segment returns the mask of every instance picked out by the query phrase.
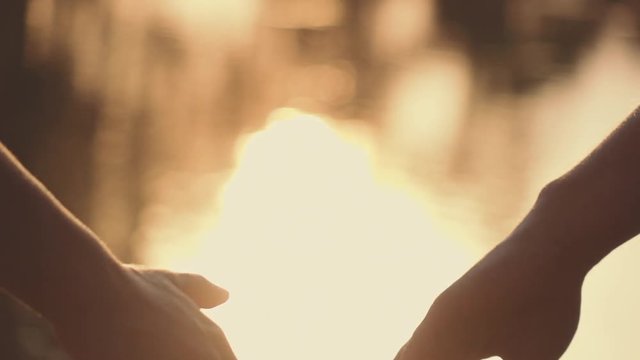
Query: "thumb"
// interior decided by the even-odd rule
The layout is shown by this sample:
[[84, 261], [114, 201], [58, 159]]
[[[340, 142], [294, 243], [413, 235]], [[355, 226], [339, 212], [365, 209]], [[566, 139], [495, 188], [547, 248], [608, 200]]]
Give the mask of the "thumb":
[[204, 277], [198, 274], [186, 273], [174, 273], [172, 272], [167, 274], [170, 281], [201, 308], [207, 309], [215, 307], [222, 304], [228, 300], [229, 296], [228, 291], [210, 282]]

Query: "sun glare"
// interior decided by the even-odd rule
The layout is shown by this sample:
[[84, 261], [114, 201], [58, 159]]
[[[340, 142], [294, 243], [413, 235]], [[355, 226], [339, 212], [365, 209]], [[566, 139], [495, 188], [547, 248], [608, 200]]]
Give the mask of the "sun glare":
[[439, 231], [431, 224], [428, 209], [411, 192], [385, 180], [384, 171], [376, 170], [374, 153], [364, 142], [337, 130], [329, 120], [290, 109], [275, 111], [266, 128], [247, 137], [238, 148], [237, 167], [222, 190], [220, 212], [208, 236], [181, 259], [173, 257], [170, 267], [201, 272], [231, 291], [231, 301], [210, 314], [223, 327], [240, 358], [289, 359], [363, 358], [372, 359], [391, 359], [421, 319], [434, 297], [471, 264], [471, 251]]

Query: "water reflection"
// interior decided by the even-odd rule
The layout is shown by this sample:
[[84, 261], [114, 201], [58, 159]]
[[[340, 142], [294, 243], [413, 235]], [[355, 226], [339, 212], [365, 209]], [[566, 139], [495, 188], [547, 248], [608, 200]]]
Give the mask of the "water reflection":
[[[542, 185], [565, 170], [596, 144], [638, 101], [638, 1], [555, 1], [495, 0], [476, 4], [457, 0], [323, 0], [163, 1], [159, 2], [31, 0], [8, 7], [0, 16], [14, 30], [0, 34], [6, 54], [1, 63], [2, 117], [0, 136], [77, 215], [81, 216], [124, 259], [201, 270], [231, 287], [234, 301], [218, 314], [243, 356], [286, 353], [299, 357], [306, 345], [327, 344], [316, 353], [389, 358], [423, 314], [431, 296], [471, 261], [460, 253], [467, 250], [472, 258], [501, 239], [525, 212]], [[605, 262], [586, 284], [583, 324], [565, 359], [629, 358], [640, 352], [632, 337], [640, 312], [628, 313], [640, 291], [620, 284], [638, 272], [630, 249]], [[275, 108], [294, 107], [327, 116], [312, 117], [281, 109], [267, 121]], [[615, 302], [620, 312], [599, 313], [600, 304]], [[385, 327], [375, 332], [366, 313], [374, 313]], [[244, 311], [261, 321], [250, 326], [240, 318]], [[418, 290], [398, 278], [430, 284]], [[380, 352], [364, 354], [368, 338]], [[290, 338], [299, 340], [289, 350], [281, 348]], [[379, 295], [380, 278], [390, 291]], [[15, 20], [25, 18], [26, 36]], [[364, 334], [357, 339], [344, 335], [347, 331]], [[281, 322], [282, 330], [274, 331], [273, 324]], [[314, 288], [332, 289], [318, 295]], [[234, 158], [235, 148], [246, 150]]]

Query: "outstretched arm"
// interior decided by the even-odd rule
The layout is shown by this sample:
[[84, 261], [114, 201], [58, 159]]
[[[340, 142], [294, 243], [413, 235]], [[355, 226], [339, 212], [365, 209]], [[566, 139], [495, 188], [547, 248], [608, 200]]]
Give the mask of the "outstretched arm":
[[172, 359], [219, 360], [235, 359], [220, 329], [199, 312], [199, 307], [211, 307], [224, 303], [227, 293], [199, 276], [125, 266], [115, 259], [93, 233], [63, 207], [0, 143], [0, 288], [5, 290], [40, 313], [52, 323], [67, 350], [78, 360], [149, 359], [167, 360]]
[[506, 360], [554, 360], [559, 358], [569, 345], [577, 327], [580, 311], [580, 294], [583, 281], [589, 270], [614, 249], [640, 232], [640, 111], [636, 110], [626, 121], [583, 161], [569, 172], [545, 187], [533, 208], [514, 231], [435, 301], [425, 318], [396, 359], [401, 360], [475, 360], [497, 355]]

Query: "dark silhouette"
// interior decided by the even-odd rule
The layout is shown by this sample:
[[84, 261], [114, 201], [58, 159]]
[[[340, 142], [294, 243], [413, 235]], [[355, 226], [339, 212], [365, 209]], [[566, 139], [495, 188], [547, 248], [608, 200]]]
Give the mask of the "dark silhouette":
[[438, 297], [411, 339], [397, 356], [395, 360], [423, 360], [427, 359], [472, 360], [498, 355], [507, 360], [556, 360], [563, 354], [576, 331], [580, 314], [581, 289], [585, 276], [602, 259], [618, 246], [640, 233], [640, 193], [637, 186], [640, 182], [640, 169], [636, 166], [640, 155], [640, 109], [637, 109], [614, 133], [574, 169], [545, 187], [531, 211], [509, 236], [447, 290]]

